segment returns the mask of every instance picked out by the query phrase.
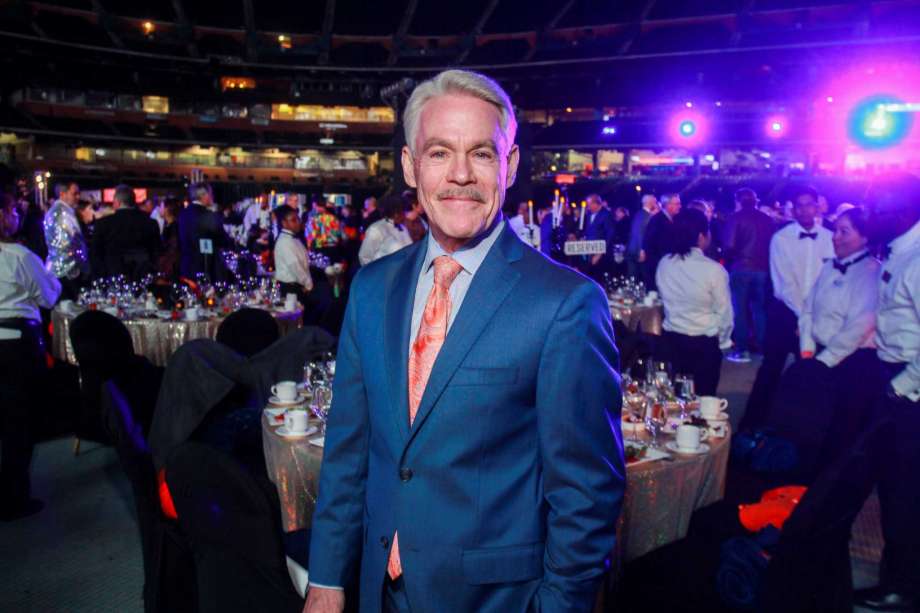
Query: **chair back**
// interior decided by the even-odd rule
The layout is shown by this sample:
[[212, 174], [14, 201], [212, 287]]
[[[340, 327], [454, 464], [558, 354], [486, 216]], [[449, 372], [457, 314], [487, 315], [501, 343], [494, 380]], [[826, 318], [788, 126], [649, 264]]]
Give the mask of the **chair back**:
[[103, 382], [112, 378], [127, 361], [134, 357], [133, 343], [129, 331], [117, 317], [100, 311], [87, 311], [77, 316], [71, 323], [69, 336], [79, 366], [81, 393], [81, 412], [77, 424], [76, 433], [79, 438], [108, 442], [102, 427], [101, 395]]
[[229, 315], [220, 325], [217, 331], [216, 340], [244, 356], [250, 357], [267, 348], [280, 338], [280, 333], [277, 323], [270, 313], [262, 309], [248, 308], [243, 308]]
[[175, 523], [165, 518], [160, 510], [155, 469], [142, 422], [123, 387], [111, 379], [103, 385], [102, 402], [106, 427], [117, 453], [120, 464], [131, 484], [141, 539], [145, 578], [143, 599], [147, 613], [165, 612], [197, 612], [197, 594], [194, 576], [194, 564], [186, 538]]
[[166, 476], [183, 531], [189, 535], [196, 554], [200, 611], [300, 611], [304, 601], [294, 590], [287, 568], [283, 545], [279, 503], [269, 484], [261, 484], [232, 457], [212, 447], [194, 442], [187, 442], [178, 446], [169, 454], [166, 464]]

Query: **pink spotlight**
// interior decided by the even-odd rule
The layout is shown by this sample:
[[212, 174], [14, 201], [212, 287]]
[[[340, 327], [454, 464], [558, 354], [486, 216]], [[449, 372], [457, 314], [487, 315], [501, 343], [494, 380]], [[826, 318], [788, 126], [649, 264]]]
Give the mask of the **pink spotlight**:
[[767, 136], [773, 138], [781, 138], [786, 134], [787, 128], [787, 122], [785, 118], [780, 116], [772, 116], [767, 119], [765, 126]]

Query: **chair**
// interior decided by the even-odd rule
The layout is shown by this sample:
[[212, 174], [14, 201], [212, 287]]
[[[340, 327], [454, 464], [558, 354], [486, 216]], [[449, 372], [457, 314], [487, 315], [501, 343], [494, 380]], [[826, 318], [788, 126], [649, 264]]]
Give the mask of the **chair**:
[[81, 408], [75, 434], [74, 455], [79, 454], [80, 440], [92, 440], [104, 443], [108, 442], [102, 427], [101, 390], [103, 382], [113, 377], [123, 365], [135, 358], [132, 339], [128, 330], [117, 317], [100, 311], [86, 311], [75, 318], [71, 324], [69, 333], [75, 356], [79, 365], [81, 396]]
[[292, 562], [285, 555], [278, 497], [269, 481], [260, 482], [250, 474], [232, 457], [209, 446], [193, 442], [186, 442], [173, 449], [166, 461], [166, 475], [183, 531], [189, 535], [195, 555], [200, 610], [204, 613], [233, 611], [248, 612], [300, 612], [305, 600], [295, 590], [288, 567]]
[[243, 308], [229, 315], [220, 325], [217, 331], [216, 340], [246, 357], [250, 357], [267, 348], [280, 338], [280, 334], [276, 320], [266, 311], [261, 309]]
[[[143, 595], [146, 613], [197, 612], [197, 600], [194, 563], [187, 539], [176, 522], [166, 519], [160, 509], [156, 475], [139, 412], [128, 398], [140, 396], [140, 402], [151, 406], [156, 398], [144, 397], [144, 390], [149, 390], [163, 375], [155, 370], [147, 369], [123, 378], [122, 385], [111, 379], [103, 385], [102, 399], [106, 426], [119, 458], [120, 463], [131, 484], [141, 539], [145, 578]], [[134, 386], [124, 386], [126, 381]]]

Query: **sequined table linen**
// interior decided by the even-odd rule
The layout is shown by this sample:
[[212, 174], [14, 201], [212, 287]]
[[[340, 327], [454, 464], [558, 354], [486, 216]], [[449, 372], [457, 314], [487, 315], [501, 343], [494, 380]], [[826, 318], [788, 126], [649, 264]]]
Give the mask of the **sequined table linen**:
[[[699, 455], [671, 454], [674, 460], [647, 462], [627, 467], [627, 489], [618, 527], [618, 551], [622, 560], [627, 562], [686, 536], [691, 516], [695, 510], [723, 499], [730, 446], [730, 435], [724, 438], [707, 440], [710, 452]], [[673, 437], [661, 436], [662, 445]]]
[[[718, 501], [723, 497], [730, 444], [728, 437], [709, 441], [711, 451], [697, 456], [672, 455], [674, 461], [648, 462], [627, 467], [627, 490], [618, 528], [618, 558], [628, 561], [684, 537], [687, 532], [691, 515], [695, 510]], [[319, 434], [296, 438], [284, 438], [276, 433], [276, 429], [263, 418], [263, 442], [268, 475], [277, 487], [282, 506], [282, 522], [286, 532], [310, 527], [318, 489], [318, 481], [323, 449], [307, 442]]]
[[[135, 353], [144, 356], [157, 366], [165, 366], [170, 356], [183, 344], [191, 340], [203, 338], [215, 338], [219, 326], [224, 317], [213, 317], [196, 321], [148, 319], [126, 319], [122, 320], [131, 335]], [[69, 330], [70, 323], [76, 315], [63, 312], [59, 307], [52, 311], [53, 334], [52, 339], [52, 353], [55, 358], [76, 365], [77, 361], [70, 341]], [[301, 323], [301, 312], [282, 312], [272, 311], [282, 336], [300, 327]]]
[[[263, 416], [262, 424], [263, 434], [263, 444], [267, 473], [277, 488], [281, 504], [283, 529], [288, 532], [310, 527], [318, 490], [318, 481], [323, 451], [320, 447], [310, 444], [309, 440], [318, 437], [319, 433], [297, 438], [286, 438], [278, 434], [276, 427], [268, 424], [267, 417]], [[311, 425], [319, 424], [311, 420]]]
[[611, 301], [609, 305], [612, 318], [623, 322], [629, 330], [642, 332], [659, 336], [662, 332], [663, 309], [661, 305], [648, 306], [642, 305], [624, 305]]

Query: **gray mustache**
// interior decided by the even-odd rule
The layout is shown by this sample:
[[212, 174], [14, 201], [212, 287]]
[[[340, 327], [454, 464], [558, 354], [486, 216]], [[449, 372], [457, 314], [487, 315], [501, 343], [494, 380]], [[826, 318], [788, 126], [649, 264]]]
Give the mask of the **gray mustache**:
[[479, 191], [474, 189], [460, 189], [458, 190], [446, 190], [437, 194], [438, 199], [455, 198], [460, 198], [472, 200], [483, 203], [485, 199]]

